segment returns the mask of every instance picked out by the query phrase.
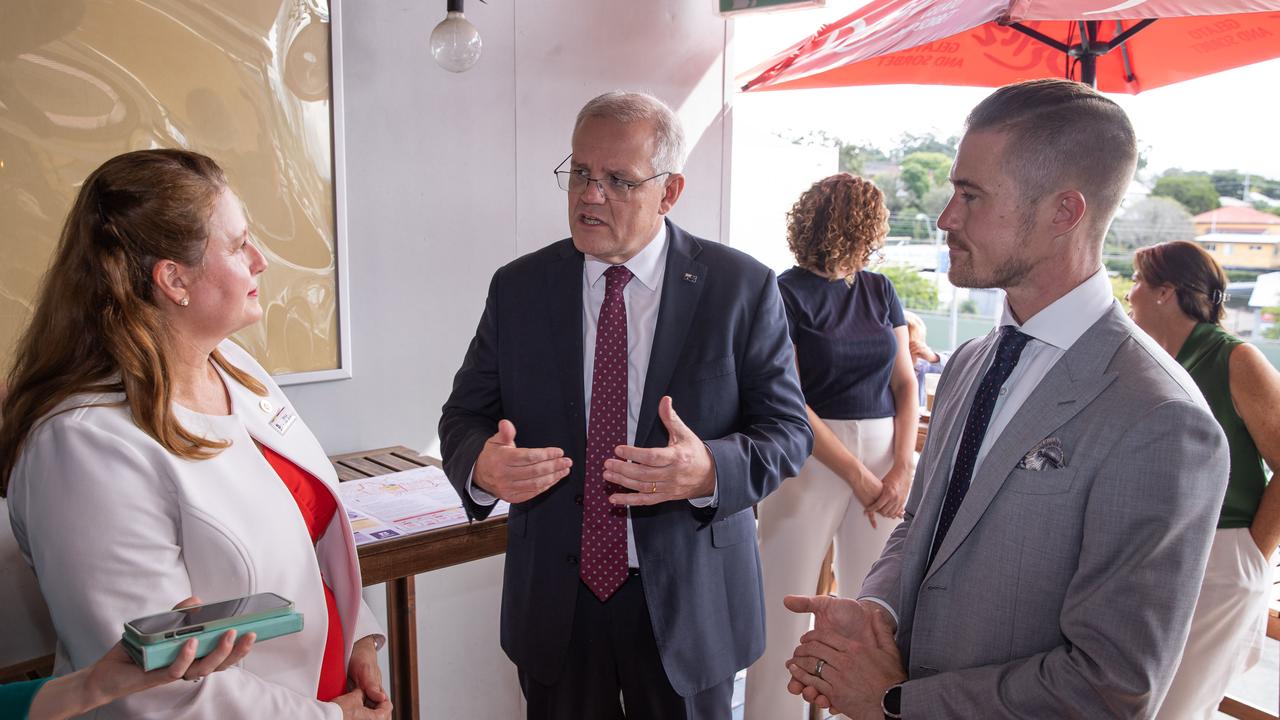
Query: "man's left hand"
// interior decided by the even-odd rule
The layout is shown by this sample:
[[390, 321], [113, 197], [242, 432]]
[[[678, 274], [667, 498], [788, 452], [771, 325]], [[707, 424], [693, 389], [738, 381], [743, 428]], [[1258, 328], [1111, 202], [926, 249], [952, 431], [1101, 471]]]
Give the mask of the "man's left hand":
[[658, 414], [669, 434], [668, 446], [661, 448], [643, 448], [627, 445], [615, 448], [616, 457], [605, 462], [604, 480], [635, 491], [634, 493], [614, 493], [608, 500], [617, 505], [650, 505], [673, 500], [707, 497], [714, 493], [716, 479], [714, 462], [705, 444], [676, 414], [670, 396], [664, 396], [660, 401]]
[[[878, 720], [883, 719], [882, 700], [885, 692], [894, 685], [907, 680], [898, 649], [894, 641], [893, 632], [885, 618], [876, 615], [872, 621], [874, 640], [872, 644], [853, 640], [829, 629], [815, 629], [802, 636], [801, 643], [786, 664], [792, 676], [788, 689], [821, 708], [830, 708], [833, 714], [843, 714], [853, 719]], [[822, 661], [821, 673], [817, 675], [818, 661]]]
[[381, 672], [377, 660], [376, 650], [377, 646], [374, 636], [367, 636], [357, 641], [353, 646], [348, 669], [349, 684], [363, 692], [367, 700], [377, 705], [387, 701], [388, 697], [382, 686]]

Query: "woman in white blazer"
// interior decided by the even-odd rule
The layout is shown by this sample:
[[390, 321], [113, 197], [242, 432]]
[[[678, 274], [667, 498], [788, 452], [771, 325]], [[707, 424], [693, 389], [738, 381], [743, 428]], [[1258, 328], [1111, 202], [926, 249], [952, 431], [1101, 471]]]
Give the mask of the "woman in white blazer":
[[[72, 209], [29, 328], [21, 341], [0, 426], [0, 490], [7, 491], [15, 536], [39, 581], [58, 635], [57, 672], [89, 666], [118, 640], [124, 620], [167, 609], [171, 598], [197, 595], [211, 602], [269, 590], [291, 599], [305, 618], [303, 631], [260, 644], [237, 666], [198, 681], [158, 687], [100, 709], [96, 717], [228, 718], [232, 717], [360, 719], [389, 717], [390, 709], [375, 657], [384, 637], [362, 599], [359, 565], [348, 520], [336, 498], [337, 477], [316, 439], [263, 368], [226, 337], [261, 319], [256, 280], [267, 264], [250, 239], [241, 205], [214, 161], [192, 152], [147, 149], [112, 158], [87, 178]], [[309, 531], [300, 503], [264, 455], [270, 451], [304, 473], [331, 509], [332, 518]], [[318, 687], [341, 656], [338, 681], [355, 688], [328, 701], [317, 700]], [[329, 637], [330, 601], [342, 630]]]

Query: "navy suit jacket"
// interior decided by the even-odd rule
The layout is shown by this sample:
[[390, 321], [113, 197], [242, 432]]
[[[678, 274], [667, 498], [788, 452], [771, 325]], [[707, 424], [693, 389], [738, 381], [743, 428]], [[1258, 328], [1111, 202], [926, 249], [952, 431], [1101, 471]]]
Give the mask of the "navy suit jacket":
[[[694, 237], [667, 220], [669, 244], [662, 295], [636, 433], [636, 446], [665, 447], [669, 437], [656, 411], [661, 396], [670, 394], [679, 417], [709, 446], [717, 471], [718, 504], [701, 510], [684, 500], [634, 508], [631, 514], [648, 610], [666, 674], [677, 693], [687, 697], [725, 680], [760, 656], [764, 647], [764, 609], [753, 506], [796, 472], [811, 451], [812, 437], [795, 368], [785, 315], [773, 272], [741, 252]], [[583, 379], [583, 256], [568, 238], [517, 259], [494, 273], [481, 321], [443, 410], [439, 427], [445, 470], [472, 518], [485, 518], [491, 508], [475, 504], [465, 488], [478, 454], [502, 417], [514, 422], [521, 447], [560, 447], [575, 461], [571, 474], [540, 495], [510, 508], [500, 639], [511, 660], [540, 683], [553, 684], [560, 676], [569, 640], [578, 586], [586, 432]]]

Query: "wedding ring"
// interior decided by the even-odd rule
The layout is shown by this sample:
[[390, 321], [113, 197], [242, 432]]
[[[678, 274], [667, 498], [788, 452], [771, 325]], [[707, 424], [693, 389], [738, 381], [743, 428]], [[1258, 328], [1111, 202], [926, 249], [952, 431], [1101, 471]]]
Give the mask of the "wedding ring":
[[815, 670], [814, 675], [820, 679], [822, 678], [822, 672], [826, 664], [825, 660], [819, 659], [817, 662]]
[[656, 493], [657, 489], [657, 487], [656, 483], [652, 483], [650, 488], [649, 493]]

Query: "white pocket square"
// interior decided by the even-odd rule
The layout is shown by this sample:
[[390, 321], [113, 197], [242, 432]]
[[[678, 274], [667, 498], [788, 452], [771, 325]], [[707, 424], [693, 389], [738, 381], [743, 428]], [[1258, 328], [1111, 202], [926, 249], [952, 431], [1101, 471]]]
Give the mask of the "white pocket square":
[[1033, 470], [1058, 469], [1065, 467], [1065, 457], [1062, 444], [1056, 437], [1049, 437], [1039, 442], [1028, 451], [1018, 463], [1017, 468]]

